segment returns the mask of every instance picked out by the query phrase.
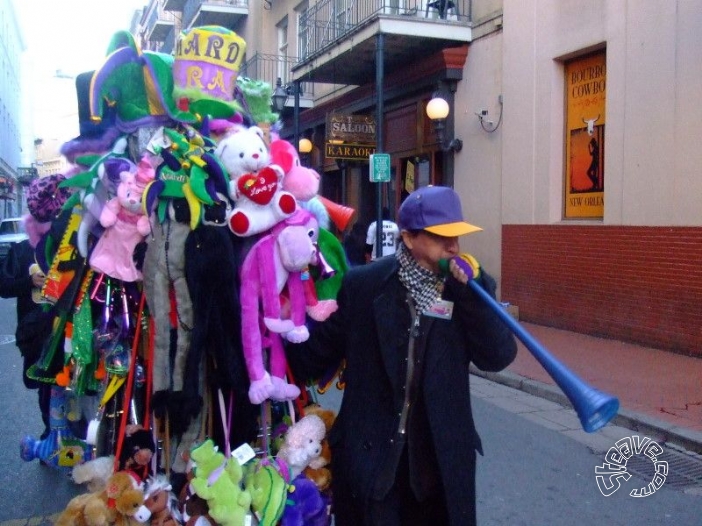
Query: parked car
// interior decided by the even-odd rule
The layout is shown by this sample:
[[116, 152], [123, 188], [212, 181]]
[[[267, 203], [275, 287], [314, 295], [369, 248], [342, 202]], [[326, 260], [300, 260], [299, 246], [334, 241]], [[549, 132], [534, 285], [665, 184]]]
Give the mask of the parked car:
[[0, 259], [4, 259], [13, 244], [18, 243], [29, 238], [25, 231], [22, 218], [9, 218], [3, 219], [0, 223]]

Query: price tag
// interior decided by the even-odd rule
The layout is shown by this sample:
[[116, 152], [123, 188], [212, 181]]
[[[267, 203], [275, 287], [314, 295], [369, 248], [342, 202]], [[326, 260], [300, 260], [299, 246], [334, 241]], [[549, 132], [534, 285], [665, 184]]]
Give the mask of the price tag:
[[232, 456], [237, 459], [240, 465], [246, 464], [247, 462], [255, 457], [255, 453], [250, 444], [244, 443], [232, 452]]

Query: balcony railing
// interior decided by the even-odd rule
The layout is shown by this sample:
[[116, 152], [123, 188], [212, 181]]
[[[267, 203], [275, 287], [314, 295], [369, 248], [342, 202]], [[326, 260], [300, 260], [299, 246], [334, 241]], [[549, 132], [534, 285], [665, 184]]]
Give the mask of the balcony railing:
[[[223, 21], [218, 24], [232, 28], [227, 24], [228, 12], [219, 10], [223, 7], [227, 7], [244, 9], [248, 10], [248, 0], [187, 0], [183, 7], [183, 28], [193, 27], [203, 25], [203, 23], [212, 24], [219, 16]], [[211, 13], [208, 17], [204, 17], [201, 15], [206, 12]], [[197, 16], [198, 22], [193, 24]], [[217, 9], [208, 10], [209, 7]], [[201, 23], [200, 19], [204, 19]]]
[[20, 184], [24, 186], [28, 186], [31, 182], [38, 177], [38, 171], [36, 167], [32, 166], [33, 167], [17, 167], [17, 179]]
[[[286, 106], [292, 106], [294, 102], [294, 85], [288, 83], [292, 78], [291, 69], [298, 61], [297, 57], [287, 56], [282, 56], [257, 53], [243, 64], [240, 69], [240, 75], [254, 79], [262, 80], [271, 84], [275, 88], [278, 77], [286, 88], [289, 97]], [[314, 83], [304, 82], [300, 82], [300, 89], [301, 107], [309, 107], [314, 98]]]
[[162, 41], [175, 24], [176, 20], [175, 13], [164, 10], [161, 0], [153, 0], [149, 6], [150, 11], [146, 23], [146, 31], [147, 39], [153, 41]]
[[381, 16], [413, 17], [424, 20], [442, 23], [460, 22], [464, 24], [471, 21], [472, 0], [322, 0], [301, 13], [299, 24], [298, 45], [301, 62], [325, 49], [368, 22]]
[[164, 9], [171, 11], [176, 11], [181, 12], [185, 4], [185, 0], [164, 0]]

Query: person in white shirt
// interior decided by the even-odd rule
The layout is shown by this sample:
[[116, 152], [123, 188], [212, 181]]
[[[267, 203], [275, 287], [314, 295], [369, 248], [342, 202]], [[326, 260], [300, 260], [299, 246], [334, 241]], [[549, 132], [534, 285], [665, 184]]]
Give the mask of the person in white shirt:
[[[390, 213], [388, 208], [384, 207], [382, 211], [382, 235], [381, 240], [382, 252], [381, 257], [394, 254], [400, 239], [400, 231], [398, 225], [390, 219]], [[368, 228], [366, 238], [366, 257], [368, 261], [374, 260], [378, 257], [376, 253], [376, 229], [377, 221], [373, 221]]]

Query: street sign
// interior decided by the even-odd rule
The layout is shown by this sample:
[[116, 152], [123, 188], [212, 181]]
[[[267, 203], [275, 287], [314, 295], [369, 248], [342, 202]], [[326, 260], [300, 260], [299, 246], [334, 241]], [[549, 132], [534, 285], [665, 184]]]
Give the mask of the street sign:
[[388, 182], [391, 180], [391, 161], [390, 154], [379, 153], [369, 155], [370, 175], [370, 182], [379, 182], [377, 183]]

